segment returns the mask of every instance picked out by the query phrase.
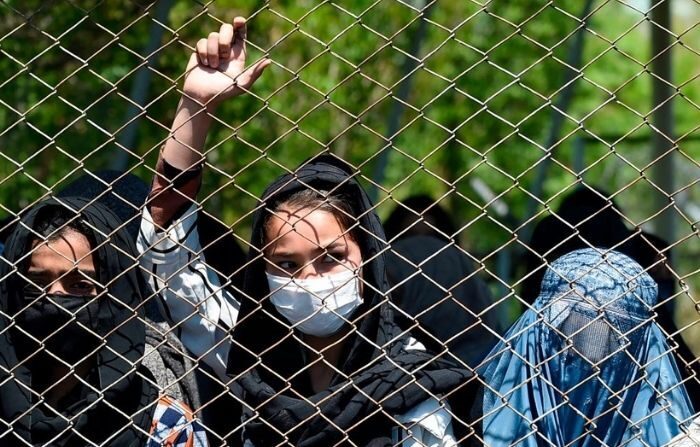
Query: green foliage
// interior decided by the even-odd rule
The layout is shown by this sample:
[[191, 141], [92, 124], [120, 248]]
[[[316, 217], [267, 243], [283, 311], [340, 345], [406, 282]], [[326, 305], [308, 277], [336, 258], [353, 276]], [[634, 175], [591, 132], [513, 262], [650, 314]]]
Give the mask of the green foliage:
[[[218, 1], [206, 8], [191, 0], [176, 0], [170, 12], [162, 45], [153, 63], [149, 100], [139, 124], [139, 139], [128, 159], [128, 167], [145, 179], [166, 136], [179, 95], [177, 87], [190, 50], [197, 40], [237, 14], [250, 16], [251, 61], [266, 54], [276, 62], [255, 86], [255, 93], [224, 104], [217, 117], [222, 121], [209, 137], [209, 170], [202, 190], [206, 208], [229, 224], [245, 240], [249, 226], [247, 215], [268, 182], [316, 153], [332, 151], [360, 168], [369, 181], [381, 152], [389, 153], [379, 211], [385, 217], [396, 202], [413, 194], [427, 193], [441, 200], [464, 228], [458, 239], [481, 258], [504, 245], [518, 250], [513, 232], [528, 215], [533, 188], [543, 181], [541, 201], [555, 208], [563, 193], [582, 181], [616, 193], [632, 224], [645, 224], [654, 211], [648, 198], [654, 189], [648, 180], [651, 91], [649, 25], [643, 14], [619, 2], [596, 2], [595, 14], [587, 20], [582, 73], [544, 179], [535, 166], [546, 157], [545, 146], [565, 78], [566, 66], [583, 2], [528, 0], [513, 2], [438, 2], [430, 12], [407, 98], [398, 98], [404, 66], [419, 26], [420, 13], [402, 1]], [[46, 2], [4, 1], [0, 42], [0, 202], [7, 212], [17, 212], [86, 170], [111, 168], [119, 148], [115, 143], [125, 128], [135, 70], [142, 64], [155, 6], [140, 6], [138, 2]], [[699, 118], [700, 85], [698, 81], [699, 15], [684, 12], [678, 19], [679, 42], [675, 47], [675, 116], [680, 149], [678, 186], [690, 185], [700, 177], [698, 144], [691, 141]], [[680, 274], [693, 272], [697, 268], [687, 253], [700, 253], [695, 228], [683, 219]], [[482, 181], [509, 209], [506, 217], [474, 190], [474, 180]], [[585, 138], [582, 173], [574, 172], [576, 138]], [[400, 113], [398, 134], [387, 135], [391, 113]], [[682, 193], [697, 201], [697, 186]], [[609, 136], [626, 136], [633, 142], [610, 141]]]

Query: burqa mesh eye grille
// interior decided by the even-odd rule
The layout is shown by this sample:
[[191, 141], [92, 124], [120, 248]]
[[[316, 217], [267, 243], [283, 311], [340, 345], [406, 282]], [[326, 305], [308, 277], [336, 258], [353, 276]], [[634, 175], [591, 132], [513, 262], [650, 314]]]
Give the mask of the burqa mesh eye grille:
[[593, 320], [578, 312], [572, 312], [562, 326], [562, 334], [571, 341], [571, 345], [575, 352], [594, 364], [598, 363], [612, 353], [619, 349], [620, 344], [616, 335], [608, 323], [602, 320]]
[[700, 443], [700, 314], [700, 234], [700, 145], [697, 132], [700, 113], [700, 6], [697, 0], [527, 0], [516, 2], [408, 0], [261, 1], [3, 1], [0, 9], [0, 445], [17, 446], [473, 446], [685, 446]]

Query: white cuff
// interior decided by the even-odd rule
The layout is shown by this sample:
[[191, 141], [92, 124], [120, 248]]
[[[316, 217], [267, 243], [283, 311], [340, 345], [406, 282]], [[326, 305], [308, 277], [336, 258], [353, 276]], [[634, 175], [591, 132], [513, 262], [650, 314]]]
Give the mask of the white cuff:
[[173, 261], [173, 253], [179, 248], [186, 246], [190, 250], [195, 252], [201, 249], [198, 235], [196, 230], [197, 226], [198, 210], [197, 206], [193, 203], [180, 218], [176, 220], [164, 231], [159, 230], [155, 223], [147, 207], [143, 208], [140, 232], [137, 245], [140, 253], [147, 254], [150, 262], [154, 264], [165, 264]]

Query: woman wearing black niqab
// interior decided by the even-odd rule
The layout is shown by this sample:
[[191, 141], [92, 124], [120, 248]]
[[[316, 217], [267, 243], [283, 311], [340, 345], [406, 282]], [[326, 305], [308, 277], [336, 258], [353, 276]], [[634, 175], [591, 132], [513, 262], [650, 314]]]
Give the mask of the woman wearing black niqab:
[[[138, 365], [144, 350], [145, 331], [141, 304], [143, 285], [135, 260], [135, 248], [126, 231], [120, 228], [116, 216], [103, 206], [80, 198], [64, 198], [44, 200], [26, 214], [9, 237], [0, 264], [0, 417], [4, 426], [1, 445], [32, 445], [71, 446], [93, 444], [122, 447], [145, 445], [153, 418], [153, 408], [158, 400], [158, 390], [145, 379], [150, 375]], [[38, 290], [30, 292], [26, 277], [34, 241], [41, 239], [35, 231], [37, 223], [58, 210], [78, 221], [89, 234], [83, 234], [91, 242], [96, 271], [96, 282], [104, 287], [95, 299], [65, 295], [51, 296]], [[52, 407], [42, 400], [37, 388], [37, 376], [60, 364], [46, 351], [70, 363], [79, 362], [80, 357], [92, 355], [91, 367], [68, 395]], [[44, 342], [44, 347], [24, 333]]]

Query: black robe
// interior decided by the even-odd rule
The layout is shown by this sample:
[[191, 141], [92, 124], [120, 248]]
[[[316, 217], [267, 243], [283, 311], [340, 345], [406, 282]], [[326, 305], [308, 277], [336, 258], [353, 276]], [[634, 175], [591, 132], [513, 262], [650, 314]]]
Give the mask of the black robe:
[[463, 362], [471, 367], [476, 367], [496, 343], [499, 325], [497, 309], [486, 285], [475, 271], [471, 260], [463, 250], [456, 246], [432, 236], [417, 235], [404, 238], [392, 244], [387, 271], [393, 287], [392, 294], [400, 310], [396, 314], [396, 320], [403, 329], [410, 329], [418, 340], [434, 351], [440, 352], [446, 349], [455, 356], [458, 363]]

